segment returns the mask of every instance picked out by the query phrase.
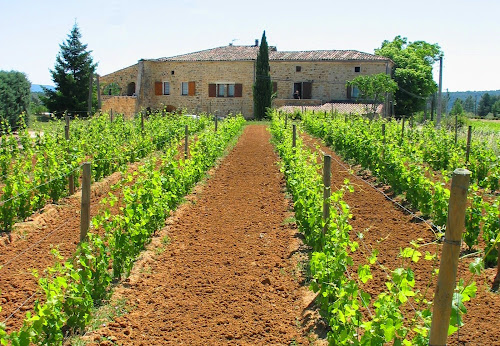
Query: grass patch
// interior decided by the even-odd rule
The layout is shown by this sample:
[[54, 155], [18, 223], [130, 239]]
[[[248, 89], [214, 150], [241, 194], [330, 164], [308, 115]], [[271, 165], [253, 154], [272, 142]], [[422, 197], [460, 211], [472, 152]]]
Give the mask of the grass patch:
[[283, 225], [295, 224], [296, 222], [296, 218], [294, 216], [290, 216], [286, 218], [285, 218], [283, 222], [282, 221], [282, 225]]
[[[132, 310], [132, 307], [128, 305], [126, 299], [119, 299], [99, 307], [95, 309], [92, 313], [92, 318], [86, 329], [86, 332], [91, 332], [103, 327], [108, 323], [113, 321], [117, 318], [127, 313]], [[73, 337], [68, 340], [70, 345], [77, 345], [81, 346], [86, 345], [93, 342], [83, 339], [81, 335], [78, 335]]]
[[474, 130], [475, 129], [485, 131], [491, 131], [500, 132], [500, 120], [486, 120], [473, 119], [469, 120], [470, 125], [472, 125]]

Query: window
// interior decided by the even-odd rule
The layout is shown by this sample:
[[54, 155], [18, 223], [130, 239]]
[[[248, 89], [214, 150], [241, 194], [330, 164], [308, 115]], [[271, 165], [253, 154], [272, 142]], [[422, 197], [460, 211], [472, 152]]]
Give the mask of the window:
[[242, 84], [234, 83], [216, 83], [212, 84], [209, 84], [209, 92], [208, 96], [211, 97], [242, 97]]
[[182, 82], [181, 85], [181, 95], [185, 95], [184, 96], [188, 95], [188, 82]]
[[228, 84], [227, 87], [227, 96], [230, 97], [234, 97], [235, 91], [235, 85], [233, 84]]
[[359, 91], [358, 87], [354, 86], [352, 86], [352, 92], [351, 96], [354, 98], [358, 98], [359, 96]]
[[170, 95], [170, 83], [168, 82], [163, 82], [163, 95]]
[[217, 84], [217, 97], [225, 97], [225, 94], [226, 84]]
[[302, 99], [311, 99], [312, 97], [312, 82], [296, 82], [295, 84], [294, 82], [293, 94], [293, 98]]
[[355, 67], [354, 68], [354, 72], [359, 73], [360, 72], [360, 68], [361, 67], [357, 66]]
[[175, 75], [173, 74], [175, 73], [173, 69], [171, 72], [171, 75]]
[[296, 72], [301, 72], [301, 66], [296, 66]]
[[360, 93], [358, 88], [356, 86], [352, 86], [350, 85], [348, 86], [347, 87], [347, 98], [348, 100], [358, 98]]

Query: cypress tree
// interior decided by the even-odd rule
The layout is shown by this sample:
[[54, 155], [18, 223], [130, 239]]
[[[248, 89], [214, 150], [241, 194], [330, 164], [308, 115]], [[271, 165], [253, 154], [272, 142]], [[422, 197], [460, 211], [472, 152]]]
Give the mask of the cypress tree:
[[67, 41], [60, 45], [60, 51], [57, 56], [54, 70], [51, 70], [52, 79], [55, 84], [55, 90], [45, 89], [46, 97], [42, 98], [42, 101], [49, 110], [60, 116], [64, 111], [75, 112], [85, 112], [88, 106], [89, 84], [90, 77], [94, 72], [97, 65], [93, 63], [93, 59], [90, 55], [91, 51], [87, 51], [87, 45], [80, 42], [81, 35], [76, 22], [66, 40]]
[[256, 79], [253, 88], [254, 110], [254, 118], [260, 120], [266, 117], [267, 108], [271, 107], [272, 84], [269, 69], [269, 52], [265, 32], [264, 30], [262, 37], [256, 62]]

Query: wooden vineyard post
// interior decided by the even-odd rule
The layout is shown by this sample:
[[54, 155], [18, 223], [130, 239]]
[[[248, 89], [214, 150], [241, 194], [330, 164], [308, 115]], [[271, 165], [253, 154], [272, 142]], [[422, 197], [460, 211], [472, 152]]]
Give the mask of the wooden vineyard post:
[[327, 229], [330, 216], [330, 202], [329, 204], [331, 193], [331, 156], [324, 154], [323, 181], [324, 186], [323, 203], [323, 221], [325, 224], [323, 228], [323, 241], [326, 234]]
[[[70, 173], [68, 177], [68, 180], [69, 194], [72, 195], [76, 192], [75, 191], [74, 177], [73, 173]], [[70, 138], [69, 127], [70, 129], [70, 120], [68, 115], [66, 113], [65, 116], [65, 123], [66, 121], [65, 130], [65, 138], [68, 142]]]
[[99, 74], [96, 74], [96, 80], [97, 98], [97, 107], [100, 111], [102, 105], [101, 100], [100, 85]]
[[185, 152], [184, 155], [186, 160], [188, 156], [188, 125], [185, 125]]
[[497, 272], [495, 277], [493, 281], [492, 290], [495, 292], [497, 292], [500, 286], [500, 243], [498, 243], [497, 246], [498, 255], [497, 262]]
[[110, 112], [110, 122], [113, 123], [113, 109], [111, 109]]
[[404, 135], [405, 119], [405, 115], [403, 115], [402, 118], [402, 123], [401, 138], [401, 143], [402, 143], [404, 139]]
[[82, 186], [81, 207], [81, 213], [80, 236], [80, 242], [82, 242], [86, 239], [88, 230], [90, 225], [90, 197], [91, 175], [91, 162], [87, 162], [83, 164]]
[[285, 113], [285, 127], [284, 125], [285, 129], [287, 128], [288, 114], [289, 113]]
[[470, 153], [471, 142], [472, 126], [468, 126], [467, 144], [466, 151], [466, 164], [469, 163], [469, 159]]
[[385, 152], [386, 136], [386, 127], [384, 122], [382, 125], [382, 141], [383, 145], [382, 152], [382, 158], [384, 158]]
[[141, 131], [144, 136], [144, 115], [141, 111]]
[[296, 124], [293, 124], [292, 127], [293, 128], [292, 135], [292, 147], [295, 148], [296, 146]]
[[93, 73], [90, 73], [89, 84], [88, 105], [88, 117], [90, 117], [91, 116], [92, 106], [93, 85], [93, 80], [94, 76]]
[[458, 115], [455, 115], [455, 145], [457, 144], [458, 132]]
[[449, 323], [451, 312], [451, 307], [456, 278], [462, 233], [465, 227], [465, 211], [467, 200], [467, 192], [470, 180], [471, 172], [465, 169], [460, 168], [453, 172], [450, 194], [447, 224], [446, 229], [445, 238], [442, 250], [438, 281], [435, 293], [429, 345], [446, 345]]
[[[215, 115], [214, 118], [215, 128], [215, 132], [217, 132], [218, 128], [218, 122], [217, 115]], [[187, 125], [186, 126], [187, 128]]]

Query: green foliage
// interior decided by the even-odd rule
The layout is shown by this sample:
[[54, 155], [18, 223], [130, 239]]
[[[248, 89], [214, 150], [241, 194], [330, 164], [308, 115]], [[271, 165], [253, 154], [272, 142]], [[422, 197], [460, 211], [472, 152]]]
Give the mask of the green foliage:
[[468, 95], [464, 102], [464, 107], [465, 112], [472, 113], [476, 112], [475, 111], [475, 101], [472, 95]]
[[[50, 111], [60, 116], [66, 111], [84, 113], [88, 108], [89, 86], [90, 77], [94, 72], [97, 65], [93, 63], [93, 59], [90, 55], [91, 51], [87, 51], [87, 45], [80, 42], [81, 36], [77, 23], [75, 23], [66, 41], [60, 45], [60, 51], [57, 56], [54, 70], [51, 70], [52, 79], [55, 85], [55, 90], [44, 89], [47, 96], [41, 99]], [[97, 103], [93, 101], [93, 106]]]
[[461, 99], [456, 99], [456, 100], [454, 103], [450, 113], [452, 115], [460, 115], [464, 114], [464, 110], [463, 103]]
[[21, 114], [28, 112], [30, 103], [30, 87], [31, 85], [24, 73], [13, 71], [8, 72], [6, 71], [0, 71], [0, 121], [5, 124], [7, 124], [12, 128], [17, 128]]
[[[357, 271], [353, 269], [353, 260], [350, 254], [358, 249], [358, 243], [352, 240], [349, 233], [352, 229], [348, 222], [350, 216], [349, 207], [342, 199], [344, 192], [351, 189], [348, 185], [337, 191], [332, 191], [330, 202], [330, 218], [327, 224], [322, 220], [322, 180], [320, 174], [321, 170], [317, 163], [317, 156], [304, 147], [299, 136], [295, 149], [291, 145], [291, 132], [284, 129], [284, 119], [280, 119], [274, 112], [271, 126], [272, 140], [282, 160], [281, 170], [285, 175], [288, 189], [293, 197], [295, 215], [300, 231], [304, 233], [306, 241], [313, 249], [310, 261], [311, 289], [318, 293], [316, 298], [321, 313], [329, 325], [328, 340], [331, 345], [380, 345], [385, 343], [402, 344], [427, 345], [430, 325], [430, 314], [428, 301], [423, 304], [424, 310], [416, 312], [415, 318], [405, 319], [409, 298], [425, 299], [414, 289], [415, 275], [410, 268], [398, 268], [392, 271], [390, 279], [386, 283], [387, 290], [373, 298], [361, 288], [363, 284], [372, 279], [371, 266], [377, 263], [378, 252], [374, 251], [367, 259], [367, 263], [359, 265]], [[414, 248], [401, 250], [401, 257], [416, 262], [421, 258], [422, 254]], [[361, 312], [367, 309], [375, 309], [368, 318]], [[321, 132], [321, 121], [311, 125]], [[410, 331], [414, 331], [414, 336], [409, 336]], [[425, 257], [434, 260], [434, 256]]]
[[373, 104], [371, 112], [375, 114], [377, 106], [384, 101], [386, 93], [388, 93], [392, 99], [392, 96], [397, 89], [397, 85], [391, 77], [381, 72], [380, 74], [359, 76], [346, 83], [349, 86], [356, 86], [360, 92], [358, 99], [365, 101], [371, 101]]
[[262, 36], [261, 43], [257, 57], [256, 64], [256, 80], [253, 86], [254, 112], [254, 119], [260, 120], [265, 118], [267, 110], [271, 107], [272, 85], [269, 69], [269, 50], [266, 38], [265, 31], [264, 31]]
[[[45, 293], [44, 303], [37, 301], [33, 315], [28, 313], [21, 330], [6, 334], [0, 324], [0, 340], [2, 344], [22, 345], [39, 344], [62, 344], [63, 339], [73, 332], [81, 331], [89, 321], [92, 308], [98, 305], [109, 296], [112, 278], [119, 279], [129, 274], [134, 261], [150, 240], [155, 231], [163, 227], [165, 218], [181, 201], [183, 197], [216, 161], [221, 156], [229, 142], [240, 132], [245, 120], [239, 116], [223, 121], [217, 133], [210, 129], [200, 134], [191, 145], [190, 158], [177, 161], [179, 142], [174, 141], [161, 158], [152, 158], [138, 168], [135, 181], [131, 175], [124, 174], [120, 183], [123, 187], [125, 206], [121, 208], [121, 213], [113, 216], [106, 210], [92, 220], [95, 229], [105, 231], [88, 234], [87, 242], [82, 243], [73, 257], [48, 269], [49, 278], [40, 278], [39, 283]], [[118, 199], [111, 194], [104, 202], [113, 205]], [[111, 262], [113, 271], [108, 270]]]
[[[63, 134], [63, 122], [59, 122], [54, 129], [36, 137], [32, 138], [26, 129], [18, 131], [18, 135], [4, 135], [0, 142], [0, 178], [3, 193], [0, 198], [0, 230], [9, 231], [15, 222], [23, 219], [49, 202], [56, 202], [69, 193], [67, 175], [72, 174], [77, 175], [80, 163], [92, 159], [92, 180], [97, 181], [117, 171], [127, 163], [139, 160], [156, 150], [164, 150], [184, 135], [184, 128], [187, 124], [191, 133], [195, 133], [207, 126], [210, 121], [206, 116], [197, 120], [180, 115], [163, 116], [158, 113], [150, 115], [144, 123], [144, 133], [141, 129], [140, 117], [134, 120], [126, 120], [120, 116], [116, 116], [111, 124], [107, 113], [87, 120], [75, 119], [70, 122], [70, 139], [66, 140]], [[20, 151], [18, 138], [24, 149]]]
[[119, 96], [121, 92], [121, 90], [119, 86], [116, 82], [114, 82], [107, 85], [102, 88], [102, 94], [105, 95], [110, 95]]
[[[431, 123], [418, 128], [407, 128], [401, 141], [401, 124], [395, 121], [377, 120], [370, 121], [361, 117], [351, 117], [351, 121], [346, 122], [344, 116], [306, 113], [302, 115], [303, 124], [308, 132], [321, 138], [345, 159], [352, 161], [369, 170], [383, 182], [390, 185], [396, 194], [403, 194], [414, 209], [419, 210], [424, 216], [432, 218], [434, 225], [444, 229], [446, 225], [450, 192], [445, 186], [451, 171], [458, 167], [468, 167], [472, 172], [470, 202], [466, 210], [465, 231], [462, 238], [470, 248], [478, 244], [478, 238], [482, 231], [486, 246], [484, 250], [488, 254], [487, 261], [490, 265], [496, 260], [497, 252], [492, 246], [499, 232], [498, 209], [498, 198], [492, 202], [484, 201], [485, 189], [494, 192], [498, 190], [500, 173], [500, 157], [482, 141], [474, 141], [468, 165], [465, 161], [465, 139], [454, 145], [454, 134], [444, 129], [436, 129]], [[385, 140], [381, 135], [381, 124], [385, 123], [386, 133]]]
[[382, 43], [381, 48], [375, 50], [375, 54], [387, 57], [394, 61], [395, 65], [393, 73], [393, 77], [399, 88], [395, 94], [395, 111], [397, 115], [410, 115], [423, 108], [429, 96], [433, 94], [437, 89], [437, 84], [433, 81], [432, 68], [433, 63], [442, 55], [440, 48], [437, 44], [432, 44], [422, 41], [417, 41], [408, 43], [407, 39], [397, 35], [392, 42], [387, 40]]

